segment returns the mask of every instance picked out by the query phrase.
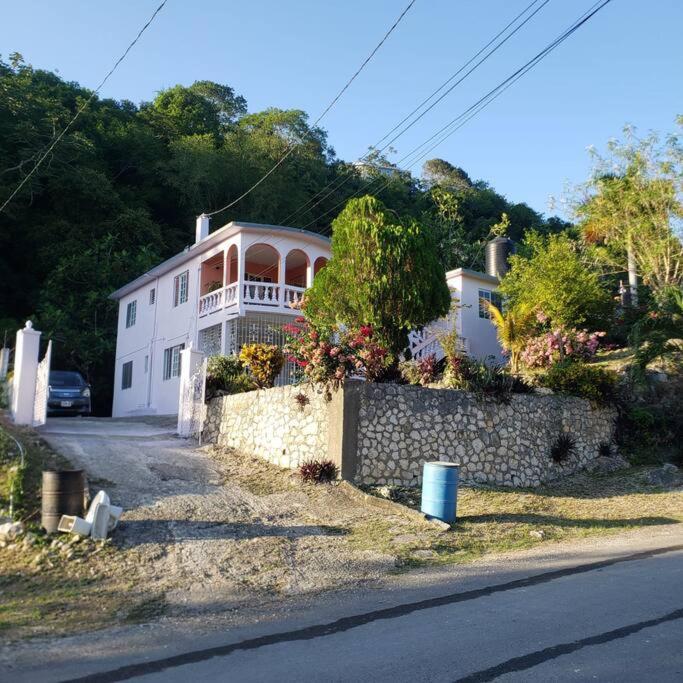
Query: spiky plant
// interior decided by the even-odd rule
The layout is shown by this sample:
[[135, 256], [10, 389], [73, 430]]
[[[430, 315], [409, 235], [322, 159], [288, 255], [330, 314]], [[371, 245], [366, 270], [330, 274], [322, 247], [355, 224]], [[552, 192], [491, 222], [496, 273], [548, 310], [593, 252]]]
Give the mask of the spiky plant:
[[576, 443], [574, 438], [568, 433], [561, 433], [551, 447], [550, 454], [552, 461], [559, 465], [563, 465], [576, 451]]
[[511, 372], [515, 374], [519, 373], [520, 355], [524, 348], [526, 342], [532, 333], [535, 317], [534, 311], [520, 308], [512, 308], [504, 313], [494, 304], [483, 298], [482, 302], [489, 313], [491, 321], [496, 328], [498, 338], [502, 347], [509, 355]]

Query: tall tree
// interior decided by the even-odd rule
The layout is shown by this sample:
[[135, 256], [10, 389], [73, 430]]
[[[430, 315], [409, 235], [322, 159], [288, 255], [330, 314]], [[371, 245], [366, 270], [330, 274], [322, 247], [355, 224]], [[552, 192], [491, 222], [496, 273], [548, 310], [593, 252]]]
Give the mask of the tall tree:
[[[608, 155], [604, 157], [594, 152], [595, 166], [593, 174], [588, 183], [580, 189], [575, 208], [585, 239], [596, 247], [593, 251], [598, 262], [611, 271], [629, 272], [632, 297], [637, 295], [637, 274], [656, 296], [672, 286], [682, 286], [683, 280], [683, 145], [672, 135], [662, 142], [659, 136], [653, 133], [643, 139], [637, 138], [634, 129], [626, 128], [626, 142], [611, 141], [608, 146]], [[683, 117], [677, 122], [683, 126]]]
[[450, 294], [445, 281], [444, 271], [438, 260], [435, 245], [429, 234], [412, 219], [401, 220], [373, 196], [350, 200], [333, 225], [332, 258], [315, 280], [306, 297], [305, 312], [312, 322], [322, 326], [341, 324], [352, 327], [368, 324], [372, 325], [378, 338], [396, 358], [407, 346], [408, 332], [448, 313], [450, 305]]
[[507, 299], [511, 307], [522, 311], [535, 310], [542, 311], [550, 320], [551, 325], [570, 328], [587, 324], [592, 327], [603, 326], [610, 310], [610, 297], [600, 281], [596, 272], [585, 265], [575, 242], [564, 234], [545, 236], [532, 232], [527, 237], [522, 246], [521, 252], [510, 257], [511, 269], [501, 282], [500, 291]]

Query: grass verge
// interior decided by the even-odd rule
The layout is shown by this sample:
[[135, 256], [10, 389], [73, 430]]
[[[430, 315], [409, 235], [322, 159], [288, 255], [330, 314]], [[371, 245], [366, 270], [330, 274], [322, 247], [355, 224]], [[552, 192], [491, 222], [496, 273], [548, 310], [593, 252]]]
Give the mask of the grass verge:
[[[396, 555], [403, 566], [469, 562], [485, 555], [532, 547], [542, 543], [568, 541], [589, 536], [608, 534], [651, 526], [683, 523], [683, 490], [666, 490], [647, 484], [647, 472], [652, 468], [633, 468], [609, 474], [581, 473], [544, 487], [520, 490], [461, 487], [458, 496], [458, 519], [446, 533], [417, 531], [392, 534], [391, 527], [379, 520], [369, 520], [350, 531], [349, 542], [361, 547], [380, 548]], [[397, 493], [409, 507], [419, 508], [419, 491], [403, 490]]]

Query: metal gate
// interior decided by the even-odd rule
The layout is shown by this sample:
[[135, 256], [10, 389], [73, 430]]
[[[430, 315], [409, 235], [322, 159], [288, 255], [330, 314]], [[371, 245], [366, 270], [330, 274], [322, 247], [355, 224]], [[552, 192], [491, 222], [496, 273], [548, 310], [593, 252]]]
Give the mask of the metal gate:
[[45, 355], [38, 365], [36, 379], [33, 415], [33, 426], [37, 426], [44, 425], [46, 421], [49, 389], [49, 378], [52, 342], [51, 339], [48, 343]]
[[181, 373], [181, 380], [178, 422], [178, 434], [183, 437], [198, 436], [201, 443], [201, 434], [206, 416], [205, 395], [206, 373], [208, 358], [205, 357], [194, 372], [184, 381]]

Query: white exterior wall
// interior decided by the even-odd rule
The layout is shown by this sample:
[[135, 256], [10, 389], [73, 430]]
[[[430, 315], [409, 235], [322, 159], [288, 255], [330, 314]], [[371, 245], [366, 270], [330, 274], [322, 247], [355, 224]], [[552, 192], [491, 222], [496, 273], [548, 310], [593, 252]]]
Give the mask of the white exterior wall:
[[[284, 283], [286, 255], [294, 248], [305, 252], [309, 259], [307, 286], [312, 283], [314, 261], [319, 257], [330, 258], [330, 248], [317, 238], [290, 231], [278, 232], [267, 228], [241, 228], [237, 226], [230, 236], [204, 249], [199, 245], [196, 253], [169, 271], [144, 281], [134, 290], [119, 298], [119, 307], [112, 414], [116, 417], [140, 414], [176, 414], [178, 410], [179, 377], [163, 380], [164, 350], [180, 344], [197, 348], [199, 330], [221, 323], [223, 349], [226, 342], [225, 321], [247, 312], [242, 303], [230, 312], [220, 311], [198, 318], [199, 286], [203, 262], [220, 253], [225, 257], [229, 248], [234, 244], [238, 247], [238, 280], [244, 279], [244, 256], [249, 246], [260, 243], [268, 244], [276, 249], [280, 256], [280, 285]], [[173, 307], [174, 277], [189, 270], [187, 302]], [[132, 387], [122, 390], [123, 363], [133, 360]], [[137, 299], [136, 323], [126, 329], [127, 304]], [[268, 309], [264, 307], [263, 312], [300, 314], [290, 309]], [[149, 291], [156, 287], [155, 304], [149, 304]], [[145, 356], [148, 356], [148, 370], [145, 374]], [[224, 267], [224, 285], [228, 270]]]
[[505, 361], [497, 336], [495, 327], [490, 320], [479, 316], [479, 290], [496, 291], [498, 287], [485, 275], [480, 279], [471, 271], [458, 271], [447, 272], [447, 282], [455, 297], [459, 299], [462, 306], [458, 311], [457, 324], [457, 329], [460, 336], [466, 339], [468, 355], [483, 360], [492, 355], [497, 362]]

